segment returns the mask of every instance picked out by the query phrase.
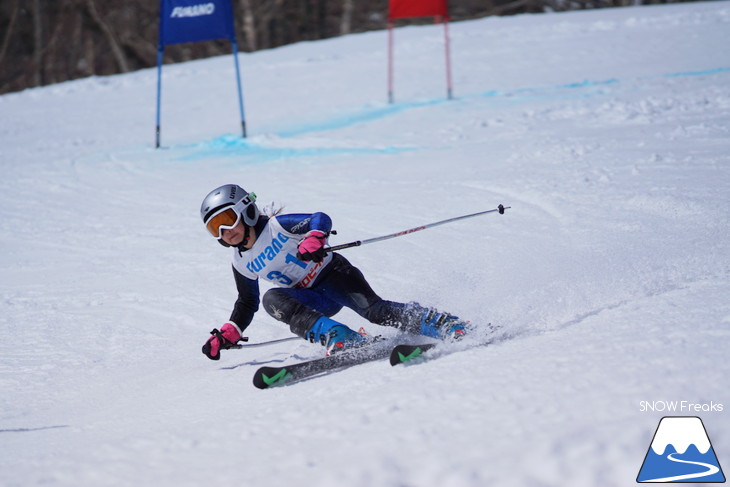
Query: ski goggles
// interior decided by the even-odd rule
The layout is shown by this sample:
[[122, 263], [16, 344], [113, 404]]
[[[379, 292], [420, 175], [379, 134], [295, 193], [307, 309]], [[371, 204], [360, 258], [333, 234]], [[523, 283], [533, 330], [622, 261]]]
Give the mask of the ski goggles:
[[220, 239], [222, 238], [222, 230], [234, 228], [238, 224], [241, 219], [241, 215], [232, 208], [234, 207], [229, 207], [222, 210], [210, 218], [206, 224], [206, 228], [215, 238]]

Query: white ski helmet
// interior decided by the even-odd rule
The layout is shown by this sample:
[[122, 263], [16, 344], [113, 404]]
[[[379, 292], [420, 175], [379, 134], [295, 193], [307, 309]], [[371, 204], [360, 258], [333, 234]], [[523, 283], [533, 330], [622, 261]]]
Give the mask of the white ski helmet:
[[261, 213], [255, 203], [256, 195], [245, 191], [242, 187], [232, 184], [228, 184], [219, 187], [210, 192], [204, 199], [201, 205], [200, 212], [201, 217], [209, 232], [216, 238], [220, 240], [222, 235], [221, 229], [234, 228], [242, 218], [244, 224], [250, 227], [255, 226]]

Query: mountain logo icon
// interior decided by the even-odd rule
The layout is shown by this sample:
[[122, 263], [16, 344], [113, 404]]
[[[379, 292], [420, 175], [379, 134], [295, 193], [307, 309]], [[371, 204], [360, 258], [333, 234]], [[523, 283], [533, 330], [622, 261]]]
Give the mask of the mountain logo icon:
[[699, 417], [663, 417], [660, 421], [644, 460], [636, 481], [640, 483], [696, 482], [709, 483], [724, 483], [726, 480], [703, 423]]

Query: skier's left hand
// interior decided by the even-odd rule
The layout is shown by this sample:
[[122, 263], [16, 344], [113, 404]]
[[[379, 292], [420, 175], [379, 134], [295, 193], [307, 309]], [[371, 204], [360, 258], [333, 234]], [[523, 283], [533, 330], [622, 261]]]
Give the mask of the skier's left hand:
[[298, 248], [297, 257], [299, 260], [306, 261], [322, 262], [325, 256], [325, 251], [324, 246], [326, 241], [327, 235], [319, 230], [313, 230], [306, 234], [304, 239], [299, 243]]
[[227, 322], [222, 326], [220, 331], [215, 329], [211, 332], [211, 336], [207, 341], [202, 348], [202, 352], [209, 358], [212, 360], [220, 360], [220, 350], [232, 348], [241, 338], [241, 334], [240, 330], [236, 324], [232, 322]]

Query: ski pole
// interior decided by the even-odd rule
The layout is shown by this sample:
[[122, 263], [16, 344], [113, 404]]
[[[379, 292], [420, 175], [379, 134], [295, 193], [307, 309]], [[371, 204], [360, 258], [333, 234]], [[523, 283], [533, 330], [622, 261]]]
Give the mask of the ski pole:
[[[274, 344], [279, 343], [296, 340], [301, 340], [301, 338], [297, 336], [289, 337], [250, 344], [248, 343], [243, 344], [239, 343], [231, 344], [229, 349], [239, 349], [257, 347], [266, 346]], [[249, 341], [249, 337], [243, 337], [239, 340], [245, 343]]]
[[326, 252], [330, 252], [377, 242], [405, 235], [409, 234], [429, 228], [440, 225], [493, 212], [499, 212], [499, 214], [504, 214], [504, 210], [512, 208], [509, 206], [505, 207], [501, 203], [497, 208], [466, 215], [456, 217], [428, 224], [410, 229], [383, 236], [371, 238], [364, 240], [360, 240], [344, 244], [329, 247], [325, 249]]
[[[292, 336], [294, 337], [289, 337], [261, 342], [249, 344], [235, 344], [233, 348], [239, 348], [237, 349], [248, 348], [266, 346], [274, 344], [279, 343], [296, 340], [303, 340], [297, 336]], [[241, 341], [248, 341], [248, 337], [243, 337]]]
[[[301, 338], [297, 336], [289, 337], [277, 339], [261, 342], [249, 344], [233, 343], [228, 346], [229, 349], [238, 349], [256, 347], [265, 346], [278, 343], [294, 340], [301, 340]], [[220, 336], [221, 332], [217, 329], [211, 330], [211, 335], [216, 336]], [[249, 337], [240, 337], [240, 341], [245, 342], [249, 342]]]

